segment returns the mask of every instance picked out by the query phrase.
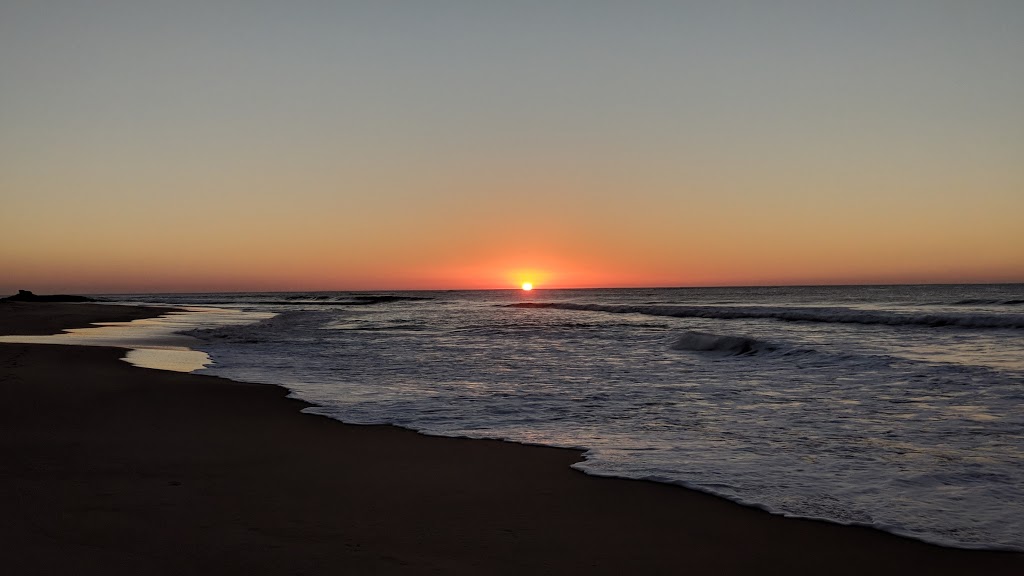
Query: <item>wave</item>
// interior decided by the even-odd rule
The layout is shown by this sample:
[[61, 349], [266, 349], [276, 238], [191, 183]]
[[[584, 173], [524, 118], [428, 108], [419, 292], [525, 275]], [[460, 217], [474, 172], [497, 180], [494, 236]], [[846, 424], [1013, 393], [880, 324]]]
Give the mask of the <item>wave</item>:
[[984, 305], [1007, 306], [1015, 306], [1024, 305], [1024, 299], [987, 299], [976, 298], [972, 299], [964, 299], [953, 302], [951, 305]]
[[260, 301], [261, 304], [285, 305], [294, 304], [307, 304], [349, 306], [373, 305], [378, 304], [411, 301], [420, 301], [433, 300], [428, 297], [422, 297], [387, 295], [370, 295], [334, 296], [313, 294], [311, 295], [294, 295], [285, 297], [284, 300], [276, 300]]
[[204, 328], [181, 332], [185, 334], [207, 342], [223, 342], [247, 344], [254, 344], [264, 342], [277, 342], [296, 334], [307, 336], [315, 330], [324, 327], [327, 323], [336, 318], [334, 314], [327, 312], [290, 311], [277, 314], [267, 319], [252, 324], [234, 325], [211, 328]]
[[206, 300], [199, 302], [200, 305], [211, 306], [263, 305], [272, 306], [366, 306], [399, 302], [432, 300], [433, 298], [384, 295], [370, 296], [359, 296], [339, 297], [319, 295], [295, 295], [273, 299], [243, 298], [232, 300]]
[[670, 347], [675, 350], [719, 353], [726, 356], [755, 355], [760, 353], [776, 351], [776, 347], [768, 343], [753, 338], [738, 336], [727, 336], [692, 331], [681, 334]]
[[544, 308], [615, 313], [634, 313], [658, 316], [721, 319], [772, 319], [782, 321], [881, 325], [972, 328], [983, 329], [1024, 329], [1024, 314], [990, 314], [945, 312], [941, 313], [923, 313], [862, 310], [848, 308], [743, 306], [615, 305], [559, 302], [555, 303], [515, 303], [504, 306], [518, 308]]

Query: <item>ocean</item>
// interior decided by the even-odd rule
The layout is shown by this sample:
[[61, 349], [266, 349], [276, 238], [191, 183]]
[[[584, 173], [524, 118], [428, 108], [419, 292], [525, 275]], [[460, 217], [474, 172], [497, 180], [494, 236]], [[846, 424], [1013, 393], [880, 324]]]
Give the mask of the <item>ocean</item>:
[[[192, 347], [207, 353], [213, 363], [198, 371], [244, 381], [280, 384], [316, 406], [307, 411], [358, 424], [392, 424], [435, 435], [487, 438], [584, 449], [586, 459], [575, 466], [587, 474], [643, 479], [682, 485], [780, 514], [869, 526], [939, 544], [962, 547], [1024, 550], [1024, 285], [894, 286], [377, 292], [113, 295], [111, 301], [189, 306], [210, 322], [185, 323]], [[229, 322], [215, 320], [226, 309], [234, 311]]]

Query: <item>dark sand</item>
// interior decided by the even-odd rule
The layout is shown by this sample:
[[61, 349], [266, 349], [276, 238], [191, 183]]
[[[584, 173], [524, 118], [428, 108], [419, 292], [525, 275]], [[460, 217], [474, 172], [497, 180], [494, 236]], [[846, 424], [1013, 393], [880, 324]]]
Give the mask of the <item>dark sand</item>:
[[[491, 574], [568, 573], [763, 574], [1024, 574], [1024, 555], [940, 548], [873, 530], [778, 517], [694, 491], [654, 483], [589, 477], [568, 467], [580, 458], [579, 452], [498, 442], [427, 437], [389, 426], [352, 426], [298, 412], [307, 404], [286, 398], [283, 388], [138, 368], [118, 360], [124, 350], [50, 345], [0, 344], [0, 569], [5, 574]], [[153, 315], [153, 310], [76, 304], [0, 305], [0, 333], [38, 333], [61, 325]]]

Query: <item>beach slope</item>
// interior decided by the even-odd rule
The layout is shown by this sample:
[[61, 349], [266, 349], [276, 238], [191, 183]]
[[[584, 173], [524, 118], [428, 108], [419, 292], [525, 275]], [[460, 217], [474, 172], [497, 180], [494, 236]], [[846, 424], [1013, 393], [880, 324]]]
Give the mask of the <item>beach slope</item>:
[[[392, 574], [524, 574], [528, 573], [747, 574], [1024, 574], [1024, 554], [946, 549], [868, 529], [778, 517], [694, 491], [656, 483], [589, 477], [568, 467], [581, 458], [580, 452], [489, 441], [429, 437], [389, 426], [353, 426], [298, 412], [307, 404], [287, 398], [284, 388], [235, 382], [219, 378], [137, 368], [119, 360], [125, 350], [76, 346], [0, 344], [0, 493], [3, 499], [0, 530], [5, 574]], [[86, 304], [0, 305], [0, 333], [39, 333], [72, 326], [158, 314], [161, 310]]]

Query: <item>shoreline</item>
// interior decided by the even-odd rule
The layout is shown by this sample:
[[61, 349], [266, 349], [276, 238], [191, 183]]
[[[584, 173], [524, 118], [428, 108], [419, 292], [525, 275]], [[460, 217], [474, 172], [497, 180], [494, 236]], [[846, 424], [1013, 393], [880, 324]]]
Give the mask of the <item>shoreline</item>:
[[[513, 573], [540, 572], [746, 573], [784, 570], [796, 573], [946, 573], [1007, 574], [1024, 571], [1024, 553], [942, 547], [868, 527], [785, 517], [679, 485], [589, 475], [569, 467], [582, 458], [582, 451], [500, 441], [431, 436], [389, 425], [361, 426], [299, 411], [314, 405], [288, 397], [285, 387], [138, 368], [120, 361], [123, 349], [39, 344], [0, 344], [0, 385], [7, 399], [0, 408], [0, 445], [8, 456], [0, 465], [0, 489], [19, 496], [1, 526], [19, 574], [72, 569], [84, 573], [149, 573], [214, 572], [287, 573], [341, 569], [359, 572]], [[156, 316], [172, 309], [66, 303], [11, 315], [7, 304], [0, 306], [0, 334], [26, 324], [43, 331], [64, 322], [115, 321], [133, 315]]]
[[101, 303], [6, 302], [0, 302], [0, 335], [22, 335], [29, 336], [58, 334], [67, 329], [96, 327], [97, 323], [112, 322], [125, 322], [156, 317], [180, 309], [169, 306], [137, 306]]

